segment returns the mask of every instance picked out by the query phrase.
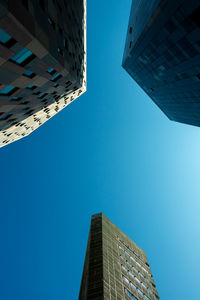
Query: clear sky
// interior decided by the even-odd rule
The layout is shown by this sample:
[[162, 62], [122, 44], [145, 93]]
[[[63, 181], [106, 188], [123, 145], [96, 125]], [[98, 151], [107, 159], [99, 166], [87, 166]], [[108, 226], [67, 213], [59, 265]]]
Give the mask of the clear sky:
[[121, 67], [122, 58], [130, 9], [131, 0], [120, 1], [112, 0], [88, 0], [88, 92], [82, 96], [31, 135], [0, 150], [1, 173], [0, 182], [1, 187], [0, 200], [0, 300], [76, 300], [78, 296], [91, 215], [101, 211], [142, 248], [148, 256], [158, 291], [162, 300], [200, 299], [199, 279], [200, 251], [200, 128], [171, 122], [165, 116]]

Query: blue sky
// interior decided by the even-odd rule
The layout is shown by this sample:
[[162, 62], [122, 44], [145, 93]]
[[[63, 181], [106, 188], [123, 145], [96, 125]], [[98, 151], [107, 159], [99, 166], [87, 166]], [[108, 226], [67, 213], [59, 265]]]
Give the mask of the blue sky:
[[88, 91], [77, 100], [31, 135], [0, 150], [1, 171], [0, 226], [0, 300], [52, 300], [77, 299], [79, 290], [91, 215], [101, 211], [142, 248], [148, 256], [159, 294], [162, 300], [192, 299], [200, 299], [199, 281], [200, 251], [200, 186], [199, 182], [200, 164], [200, 128], [184, 125], [169, 121], [165, 116], [121, 67], [122, 58], [130, 9], [131, 1], [106, 1], [88, 0]]

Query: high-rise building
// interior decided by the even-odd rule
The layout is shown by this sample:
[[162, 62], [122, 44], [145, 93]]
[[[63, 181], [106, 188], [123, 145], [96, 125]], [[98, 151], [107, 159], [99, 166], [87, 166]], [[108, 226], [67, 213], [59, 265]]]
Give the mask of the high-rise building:
[[194, 0], [190, 1], [186, 0], [133, 0], [129, 22], [124, 55], [122, 66], [167, 116], [172, 120], [193, 125], [200, 126], [200, 4], [199, 0]]
[[79, 296], [79, 300], [127, 300], [131, 299], [138, 300], [155, 300], [159, 298], [146, 255], [142, 249], [140, 248], [131, 240], [118, 228], [104, 215], [100, 213], [92, 216], [85, 260]]
[[86, 91], [86, 0], [0, 0], [0, 147], [17, 140], [29, 134], [69, 104]]

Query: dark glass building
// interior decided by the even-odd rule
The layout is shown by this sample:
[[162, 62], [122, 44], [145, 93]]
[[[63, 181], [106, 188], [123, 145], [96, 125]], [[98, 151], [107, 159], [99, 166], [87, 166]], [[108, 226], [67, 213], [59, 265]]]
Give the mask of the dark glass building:
[[0, 147], [10, 143], [29, 134], [69, 104], [86, 90], [86, 0], [0, 0]]
[[83, 272], [79, 298], [79, 300], [145, 300], [155, 300], [159, 298], [146, 255], [143, 251], [106, 217], [101, 213], [92, 216], [87, 248]]
[[127, 36], [123, 61], [122, 66], [168, 117], [171, 120], [193, 125], [200, 126], [200, 4], [199, 0], [151, 0], [133, 0], [132, 5]]

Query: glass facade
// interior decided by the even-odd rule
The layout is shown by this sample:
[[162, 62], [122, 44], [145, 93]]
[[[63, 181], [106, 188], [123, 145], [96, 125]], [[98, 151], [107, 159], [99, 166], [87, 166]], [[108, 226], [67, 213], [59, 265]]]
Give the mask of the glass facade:
[[164, 113], [172, 120], [193, 125], [200, 126], [200, 21], [200, 6], [198, 0], [190, 2], [186, 0], [179, 1], [165, 0], [156, 0], [152, 1], [144, 0], [135, 0], [132, 3], [123, 61], [122, 65], [130, 75], [143, 89]]

